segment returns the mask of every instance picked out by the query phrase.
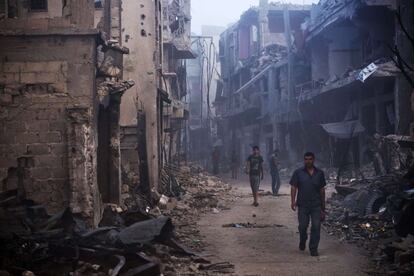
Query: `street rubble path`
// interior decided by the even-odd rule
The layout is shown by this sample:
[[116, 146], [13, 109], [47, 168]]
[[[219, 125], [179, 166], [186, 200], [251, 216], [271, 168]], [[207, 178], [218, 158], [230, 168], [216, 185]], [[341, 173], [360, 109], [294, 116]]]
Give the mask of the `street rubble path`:
[[290, 209], [290, 187], [284, 180], [281, 189], [281, 196], [275, 197], [266, 194], [270, 189], [269, 179], [265, 179], [260, 187], [265, 191], [259, 200], [260, 206], [256, 208], [252, 206], [251, 191], [245, 175], [241, 180], [234, 181], [223, 175], [222, 178], [232, 185], [235, 199], [226, 209], [203, 215], [198, 223], [198, 227], [205, 243], [204, 254], [215, 263], [228, 262], [235, 265], [235, 275], [251, 276], [256, 275], [316, 275], [320, 276], [365, 275], [369, 265], [368, 257], [362, 255], [359, 249], [342, 243], [322, 230], [319, 257], [310, 257], [308, 249], [304, 252], [299, 251], [298, 246], [297, 214]]

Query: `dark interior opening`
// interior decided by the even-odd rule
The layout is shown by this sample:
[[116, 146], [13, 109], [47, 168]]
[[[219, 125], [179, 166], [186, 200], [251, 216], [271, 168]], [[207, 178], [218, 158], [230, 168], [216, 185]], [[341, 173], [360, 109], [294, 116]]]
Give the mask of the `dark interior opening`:
[[30, 3], [30, 10], [33, 11], [47, 11], [48, 7], [47, 4], [47, 0], [31, 0]]

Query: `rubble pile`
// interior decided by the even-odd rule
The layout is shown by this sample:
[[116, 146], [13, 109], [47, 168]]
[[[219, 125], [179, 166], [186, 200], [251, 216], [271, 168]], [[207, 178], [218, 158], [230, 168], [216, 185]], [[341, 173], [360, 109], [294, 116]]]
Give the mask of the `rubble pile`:
[[265, 47], [258, 55], [254, 55], [250, 57], [244, 62], [243, 67], [250, 68], [253, 76], [259, 73], [263, 70], [268, 66], [274, 64], [281, 61], [287, 57], [287, 51], [286, 47], [276, 44], [272, 44]]
[[175, 226], [177, 227], [177, 235], [185, 244], [194, 249], [199, 249], [203, 246], [200, 240], [194, 239], [199, 233], [196, 227], [196, 223], [200, 215], [206, 213], [216, 213], [229, 208], [227, 204], [235, 199], [230, 194], [231, 186], [223, 182], [216, 177], [206, 174], [197, 166], [192, 167], [170, 168], [174, 177], [173, 182], [179, 184], [179, 190], [183, 191], [178, 197], [168, 198], [167, 204], [162, 204], [162, 198], [160, 201], [160, 206], [163, 214], [172, 218]]
[[[0, 239], [2, 246], [0, 250], [0, 275], [160, 275], [207, 275], [232, 273], [234, 266], [228, 263], [213, 264], [195, 252], [203, 247], [196, 223], [201, 213], [216, 212], [226, 208], [230, 187], [217, 179], [201, 172], [198, 168], [185, 168], [169, 171], [170, 179], [174, 179], [174, 184], [170, 185], [169, 193], [174, 190], [176, 195], [159, 195], [158, 205], [148, 206], [151, 200], [143, 202], [129, 210], [115, 205], [107, 205], [98, 228], [92, 229], [87, 226], [83, 219], [73, 214], [67, 209], [53, 216], [49, 216], [43, 207], [20, 197], [17, 190], [0, 194]], [[144, 211], [136, 207], [146, 206]], [[143, 196], [136, 194], [137, 201]]]
[[231, 186], [223, 182], [219, 179], [204, 172], [201, 167], [193, 165], [188, 167], [184, 166], [178, 167], [170, 165], [165, 167], [162, 184], [159, 190], [160, 194], [156, 211], [166, 216], [171, 217], [175, 228], [175, 235], [177, 239], [185, 245], [180, 247], [193, 256], [170, 257], [170, 254], [161, 254], [164, 271], [174, 271], [179, 275], [201, 275], [230, 274], [234, 272], [234, 266], [226, 262], [217, 264], [212, 264], [204, 258], [197, 255], [195, 252], [200, 252], [204, 246], [197, 226], [197, 222], [202, 214], [213, 212], [218, 213], [222, 210], [228, 209], [228, 205], [230, 201], [234, 200], [230, 194]]
[[336, 193], [328, 200], [327, 209], [328, 217], [324, 224], [325, 230], [331, 235], [337, 236], [342, 241], [355, 244], [366, 249], [375, 265], [370, 274], [377, 275], [410, 275], [414, 269], [414, 245], [413, 232], [412, 209], [413, 203], [412, 191], [403, 181], [401, 172], [397, 173], [360, 180], [353, 180], [344, 185], [336, 185]]

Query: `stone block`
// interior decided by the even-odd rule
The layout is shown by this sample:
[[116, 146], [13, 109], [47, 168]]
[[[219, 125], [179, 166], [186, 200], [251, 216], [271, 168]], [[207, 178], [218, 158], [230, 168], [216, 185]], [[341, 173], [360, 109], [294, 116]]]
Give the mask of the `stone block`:
[[49, 129], [49, 121], [47, 120], [34, 120], [32, 121], [27, 123], [27, 129], [32, 132], [40, 132], [45, 131], [46, 133]]
[[8, 174], [8, 169], [6, 168], [0, 168], [0, 181], [6, 178]]
[[33, 179], [38, 180], [42, 180], [51, 178], [51, 172], [50, 168], [33, 168], [31, 169], [30, 170], [30, 175]]
[[49, 154], [50, 152], [49, 146], [46, 144], [32, 144], [27, 146], [27, 153], [33, 155], [42, 155]]
[[54, 132], [49, 132], [48, 135], [49, 139], [48, 137], [48, 142], [51, 143], [58, 143], [62, 142], [62, 136], [61, 132], [57, 131], [52, 131]]
[[65, 168], [55, 168], [50, 170], [53, 178], [56, 179], [64, 179], [68, 178], [69, 173], [67, 169]]
[[0, 105], [9, 105], [13, 103], [13, 99], [12, 95], [8, 94], [0, 94]]
[[[36, 118], [36, 111], [28, 109], [26, 110], [22, 110], [19, 114], [18, 119], [25, 122], [30, 122]], [[14, 112], [12, 113], [12, 112], [9, 114], [15, 114]]]
[[58, 79], [57, 83], [50, 84], [51, 91], [52, 89], [54, 93], [67, 93], [67, 83], [63, 81], [62, 82], [59, 76], [59, 81]]
[[41, 109], [36, 112], [36, 119], [41, 120], [56, 120], [58, 116], [59, 111], [58, 110], [53, 108], [48, 108], [50, 109]]
[[20, 62], [7, 62], [3, 63], [3, 72], [8, 73], [17, 73], [21, 71], [22, 63]]
[[30, 22], [30, 29], [36, 29], [47, 30], [49, 24], [49, 20], [46, 18], [35, 18], [37, 19], [32, 19], [28, 22]]
[[7, 122], [5, 125], [5, 130], [14, 130], [24, 132], [26, 129], [25, 122], [24, 122], [20, 120], [15, 120], [17, 121]]
[[55, 120], [51, 120], [50, 122], [49, 120], [49, 130], [52, 131], [58, 131], [62, 133], [63, 133], [66, 128], [66, 122], [64, 121]]
[[17, 88], [7, 86], [7, 87], [4, 88], [4, 93], [7, 94], [14, 96], [16, 96], [20, 95], [19, 89], [15, 89]]
[[57, 143], [59, 144], [49, 144], [50, 150], [51, 153], [55, 155], [65, 155], [67, 152], [67, 145], [62, 143]]
[[54, 155], [48, 154], [50, 155], [44, 155], [36, 156], [35, 159], [35, 167], [42, 168], [61, 168], [63, 164], [62, 162], [62, 158], [63, 157]]
[[11, 84], [19, 82], [19, 73], [0, 73], [0, 83], [7, 84]]
[[24, 73], [43, 73], [41, 72], [50, 73], [56, 73], [61, 70], [62, 66], [65, 62], [59, 61], [44, 61], [42, 62], [26, 62], [22, 64], [21, 71]]
[[56, 83], [58, 80], [58, 76], [56, 72], [38, 72], [34, 74], [36, 75], [36, 82], [34, 83]]
[[7, 155], [0, 157], [0, 168], [5, 168], [7, 169], [13, 167], [17, 167], [17, 160], [13, 158], [11, 158]]
[[36, 73], [21, 73], [20, 78], [21, 83], [28, 84], [33, 84], [40, 83], [37, 81], [37, 77]]
[[27, 155], [27, 146], [24, 144], [14, 144], [12, 145], [8, 145], [9, 152], [13, 153], [14, 157], [15, 155], [17, 160], [18, 155], [19, 156]]
[[35, 144], [40, 142], [40, 138], [38, 133], [32, 132], [27, 132], [23, 133], [19, 133], [15, 136], [15, 140], [16, 144], [17, 142], [23, 144]]

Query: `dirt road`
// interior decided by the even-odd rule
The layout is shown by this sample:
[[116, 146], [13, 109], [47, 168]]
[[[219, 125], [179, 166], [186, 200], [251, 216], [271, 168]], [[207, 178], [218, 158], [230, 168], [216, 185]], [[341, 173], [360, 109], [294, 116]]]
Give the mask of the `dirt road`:
[[[207, 245], [206, 252], [214, 261], [221, 262], [228, 261], [235, 265], [236, 275], [326, 275], [332, 276], [341, 275], [367, 275], [362, 272], [367, 266], [367, 258], [361, 255], [358, 250], [347, 245], [342, 244], [335, 238], [330, 236], [323, 232], [321, 238], [319, 257], [310, 257], [308, 250], [302, 253], [298, 249], [298, 237], [296, 213], [290, 210], [289, 186], [284, 182], [281, 191], [284, 195], [277, 197], [263, 195], [260, 199], [260, 206], [256, 208], [251, 206], [250, 189], [246, 178], [241, 181], [229, 181], [233, 186], [236, 193], [241, 195], [232, 205], [230, 210], [224, 210], [217, 214], [209, 214], [203, 217], [199, 223], [199, 228]], [[224, 224], [239, 223], [249, 223], [254, 223], [265, 228], [249, 228], [223, 227]], [[261, 186], [261, 190], [270, 191], [270, 185], [265, 179]]]

